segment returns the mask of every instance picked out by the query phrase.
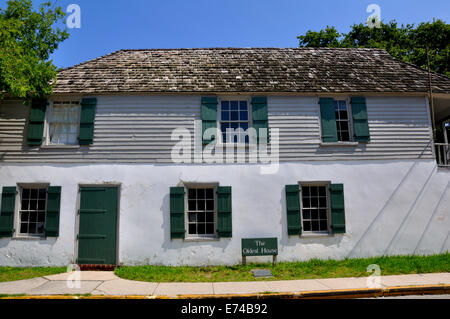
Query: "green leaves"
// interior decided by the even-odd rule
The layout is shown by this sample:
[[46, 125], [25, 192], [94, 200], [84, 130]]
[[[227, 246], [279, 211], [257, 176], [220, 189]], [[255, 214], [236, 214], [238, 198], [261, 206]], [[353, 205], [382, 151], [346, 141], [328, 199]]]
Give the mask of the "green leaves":
[[426, 47], [429, 49], [430, 65], [431, 70], [445, 75], [450, 76], [450, 25], [441, 20], [434, 20], [431, 22], [420, 23], [416, 28], [411, 24], [398, 26], [395, 20], [388, 23], [381, 23], [380, 28], [372, 28], [363, 24], [355, 24], [347, 34], [339, 34], [334, 27], [327, 26], [326, 29], [318, 32], [311, 31], [307, 31], [306, 34], [298, 37], [300, 47], [310, 47], [365, 48], [379, 48], [384, 49], [395, 58], [411, 63], [423, 68], [427, 67]]
[[29, 100], [32, 97], [45, 97], [52, 93], [51, 83], [56, 79], [56, 69], [49, 57], [57, 48], [60, 42], [68, 38], [69, 34], [55, 25], [62, 21], [65, 15], [60, 7], [54, 7], [50, 2], [42, 3], [37, 11], [33, 11], [31, 0], [10, 0], [6, 9], [0, 9], [0, 99], [4, 93]]

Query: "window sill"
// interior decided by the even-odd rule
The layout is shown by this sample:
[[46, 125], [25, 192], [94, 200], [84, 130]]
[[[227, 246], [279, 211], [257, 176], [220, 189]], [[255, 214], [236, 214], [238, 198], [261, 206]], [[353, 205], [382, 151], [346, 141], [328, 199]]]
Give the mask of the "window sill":
[[359, 145], [359, 142], [322, 142], [321, 141], [320, 146], [325, 147], [336, 147], [334, 146], [343, 147], [354, 147]]
[[188, 237], [183, 240], [186, 242], [206, 242], [219, 241], [219, 238], [217, 237]]
[[302, 233], [300, 237], [303, 238], [318, 238], [329, 237], [333, 237], [333, 233], [326, 232], [328, 233]]
[[43, 236], [29, 236], [19, 235], [21, 236], [15, 236], [10, 238], [13, 240], [26, 240], [24, 241], [32, 240], [36, 240], [36, 241], [40, 240], [44, 240], [47, 238]]
[[58, 145], [54, 144], [56, 145], [43, 145], [42, 144], [41, 149], [79, 149], [80, 147], [80, 145]]

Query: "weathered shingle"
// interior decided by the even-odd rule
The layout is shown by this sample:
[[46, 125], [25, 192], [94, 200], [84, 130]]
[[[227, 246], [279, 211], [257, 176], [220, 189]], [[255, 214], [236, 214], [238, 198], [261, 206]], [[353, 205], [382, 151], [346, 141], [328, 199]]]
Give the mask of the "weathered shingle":
[[[345, 92], [428, 92], [428, 75], [427, 71], [410, 64], [399, 61], [391, 57], [386, 51], [378, 49], [285, 48], [213, 48], [211, 49], [169, 49], [123, 50], [61, 70], [53, 92], [58, 94], [69, 93], [83, 94], [100, 93], [179, 93], [196, 92], [200, 93], [217, 92], [326, 92], [334, 93]], [[450, 93], [450, 78], [432, 73], [433, 91], [437, 93]]]

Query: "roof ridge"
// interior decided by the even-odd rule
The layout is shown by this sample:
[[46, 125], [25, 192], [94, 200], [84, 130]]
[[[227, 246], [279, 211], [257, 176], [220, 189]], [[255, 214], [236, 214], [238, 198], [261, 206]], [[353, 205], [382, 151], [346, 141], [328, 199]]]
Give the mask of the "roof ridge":
[[124, 51], [170, 51], [181, 50], [185, 51], [192, 50], [259, 50], [257, 49], [264, 50], [354, 50], [377, 51], [387, 51], [380, 48], [341, 48], [319, 47], [198, 47], [196, 48], [150, 48], [128, 49], [122, 49], [115, 52]]

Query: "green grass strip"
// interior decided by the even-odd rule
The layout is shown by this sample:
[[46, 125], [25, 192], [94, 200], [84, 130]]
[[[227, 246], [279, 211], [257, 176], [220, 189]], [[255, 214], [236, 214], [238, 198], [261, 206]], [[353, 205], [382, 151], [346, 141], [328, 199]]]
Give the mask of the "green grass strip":
[[68, 268], [64, 267], [0, 267], [0, 282], [13, 281], [27, 279], [49, 275], [51, 275], [66, 272]]
[[[381, 270], [381, 275], [389, 275], [446, 272], [450, 272], [450, 252], [445, 254], [425, 256], [397, 256], [335, 260], [324, 260], [316, 259], [300, 262], [281, 262], [273, 266], [269, 264], [250, 264], [246, 265], [197, 267], [189, 266], [155, 266], [151, 265], [139, 266], [123, 266], [115, 269], [115, 274], [122, 278], [132, 280], [154, 282], [208, 282], [231, 281], [278, 280], [309, 279], [351, 277], [366, 277], [372, 273], [367, 271], [367, 267], [372, 264], [377, 264]], [[273, 278], [254, 279], [251, 269], [263, 268], [272, 270]]]

